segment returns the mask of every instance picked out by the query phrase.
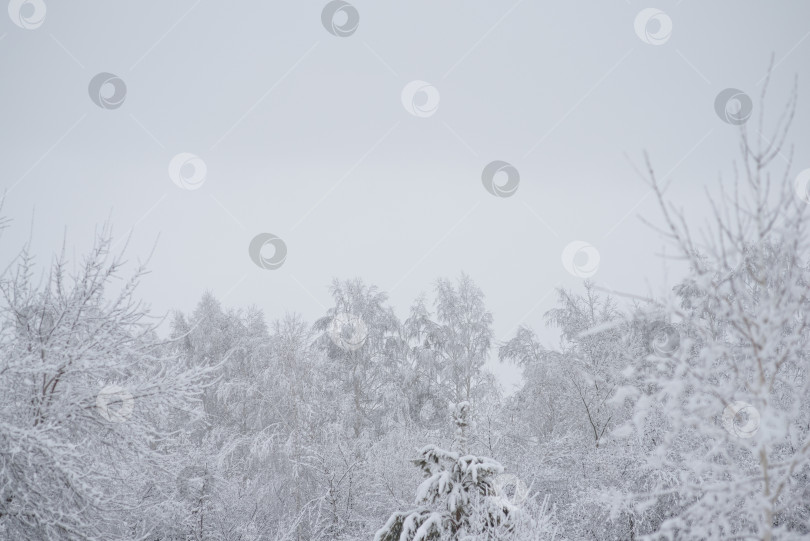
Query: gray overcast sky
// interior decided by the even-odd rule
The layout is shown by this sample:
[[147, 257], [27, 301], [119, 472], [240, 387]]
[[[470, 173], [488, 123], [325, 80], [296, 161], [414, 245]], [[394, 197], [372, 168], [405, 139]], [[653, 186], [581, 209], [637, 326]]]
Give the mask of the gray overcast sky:
[[[47, 11], [40, 27], [21, 29], [8, 17], [0, 17], [0, 184], [7, 192], [4, 213], [15, 221], [1, 242], [4, 267], [30, 235], [42, 263], [59, 248], [66, 228], [69, 250], [85, 251], [96, 226], [110, 217], [118, 236], [135, 226], [129, 256], [144, 258], [161, 235], [141, 294], [157, 312], [192, 309], [206, 288], [230, 305], [257, 304], [271, 320], [289, 310], [314, 321], [330, 303], [327, 287], [332, 277], [361, 277], [387, 291], [402, 318], [419, 291], [429, 291], [436, 277], [468, 272], [487, 294], [500, 339], [522, 321], [554, 345], [554, 334], [542, 330], [542, 314], [554, 304], [554, 286], [579, 287], [581, 280], [565, 270], [560, 253], [573, 240], [589, 242], [601, 255], [596, 282], [623, 291], [660, 293], [674, 276], [666, 277], [659, 236], [638, 222], [638, 214], [656, 219], [655, 203], [624, 154], [638, 163], [647, 149], [661, 175], [671, 172], [673, 199], [698, 217], [706, 211], [701, 194], [735, 158], [737, 129], [714, 114], [715, 95], [727, 87], [739, 88], [757, 101], [771, 53], [777, 59], [768, 103], [775, 113], [799, 74], [799, 107], [791, 138], [798, 152], [793, 174], [809, 167], [810, 4], [804, 1], [767, 2], [604, 2], [352, 1], [360, 17], [358, 29], [347, 38], [330, 35], [320, 21], [326, 1], [225, 3], [201, 0], [106, 2], [45, 0]], [[288, 258], [279, 270], [260, 270], [247, 255], [249, 240], [262, 231], [279, 235], [288, 247]], [[494, 159], [509, 162], [520, 172], [520, 187], [512, 197], [498, 198], [483, 189], [481, 170]], [[204, 183], [192, 192], [174, 185], [167, 170], [172, 157], [184, 152], [196, 154], [208, 167]], [[114, 73], [127, 84], [124, 105], [114, 109], [99, 108], [88, 96], [88, 83], [99, 72]], [[414, 79], [431, 83], [441, 98], [431, 116], [415, 117], [402, 105], [401, 90]], [[665, 44], [646, 44], [633, 29], [637, 13], [650, 6], [662, 10], [672, 23], [671, 33], [653, 21], [646, 27], [653, 37], [665, 32]], [[516, 379], [513, 368], [495, 366], [508, 384]], [[36, 6], [27, 5], [22, 14], [35, 22]]]

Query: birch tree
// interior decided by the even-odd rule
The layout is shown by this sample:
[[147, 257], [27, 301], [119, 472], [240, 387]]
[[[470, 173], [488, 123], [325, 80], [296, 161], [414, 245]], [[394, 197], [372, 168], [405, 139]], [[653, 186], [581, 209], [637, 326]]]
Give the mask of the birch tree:
[[690, 268], [689, 277], [678, 286], [671, 302], [662, 302], [679, 332], [679, 347], [668, 354], [648, 356], [640, 367], [647, 386], [626, 392], [637, 397], [632, 438], [663, 422], [662, 435], [648, 461], [652, 467], [674, 473], [645, 494], [648, 503], [669, 497], [673, 515], [660, 525], [659, 532], [669, 537], [714, 538], [800, 539], [808, 534], [806, 491], [810, 452], [810, 390], [808, 380], [808, 268], [807, 192], [795, 193], [790, 168], [792, 152], [785, 149], [786, 134], [795, 109], [795, 89], [770, 135], [765, 136], [764, 95], [757, 128], [740, 127], [740, 154], [730, 189], [721, 184], [719, 197], [711, 199], [713, 218], [708, 227], [697, 232], [689, 226], [683, 213], [665, 199], [665, 188], [647, 159], [646, 177], [658, 200], [664, 223], [661, 229]]

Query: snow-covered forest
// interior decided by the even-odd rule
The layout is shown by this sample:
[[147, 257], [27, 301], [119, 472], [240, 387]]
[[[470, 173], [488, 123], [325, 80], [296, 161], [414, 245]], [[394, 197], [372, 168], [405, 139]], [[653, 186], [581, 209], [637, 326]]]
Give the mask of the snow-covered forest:
[[224, 2], [192, 0], [122, 2], [8, 0], [0, 28], [0, 541], [786, 541], [810, 539], [810, 30], [810, 2], [670, 2], [664, 10], [632, 2], [542, 2], [475, 0]]
[[[160, 333], [136, 286], [146, 269], [124, 272], [124, 254], [113, 250], [108, 229], [100, 229], [92, 251], [76, 262], [63, 253], [47, 264], [32, 257], [25, 246], [0, 278], [2, 305], [0, 382], [0, 539], [274, 540], [279, 541], [372, 539], [378, 541], [608, 539], [806, 539], [810, 532], [810, 443], [808, 201], [806, 175], [795, 176], [781, 161], [796, 100], [795, 92], [768, 137], [740, 129], [740, 153], [731, 177], [712, 192], [713, 218], [700, 228], [690, 227], [648, 160], [639, 172], [658, 198], [659, 212], [649, 223], [669, 239], [670, 256], [688, 262], [688, 270], [663, 298], [651, 298], [639, 292], [609, 292], [592, 280], [575, 289], [561, 289], [544, 322], [560, 334], [556, 347], [541, 346], [534, 329], [522, 325], [505, 341], [496, 340], [485, 294], [467, 274], [437, 279], [404, 315], [395, 313], [385, 292], [360, 278], [335, 279], [331, 286], [333, 305], [314, 322], [294, 314], [270, 321], [254, 306], [228, 306], [205, 292], [192, 312], [170, 314], [169, 333]], [[522, 386], [507, 397], [485, 363], [492, 356], [522, 368]]]

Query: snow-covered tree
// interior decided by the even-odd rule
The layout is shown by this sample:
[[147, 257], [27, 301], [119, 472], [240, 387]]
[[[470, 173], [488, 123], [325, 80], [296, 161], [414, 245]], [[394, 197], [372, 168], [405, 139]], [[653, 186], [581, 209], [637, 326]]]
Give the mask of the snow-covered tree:
[[546, 315], [547, 323], [561, 329], [561, 357], [555, 361], [564, 367], [567, 392], [579, 405], [581, 423], [591, 435], [594, 446], [598, 448], [616, 413], [609, 401], [616, 388], [624, 362], [628, 345], [623, 338], [628, 335], [621, 327], [621, 318], [611, 298], [598, 295], [592, 283], [585, 281], [585, 295], [580, 296], [564, 290], [559, 291], [559, 307], [550, 310]]
[[387, 295], [374, 286], [367, 285], [360, 279], [344, 281], [333, 280], [331, 291], [335, 304], [326, 315], [315, 322], [314, 329], [322, 333], [321, 343], [335, 367], [334, 374], [343, 385], [342, 401], [343, 422], [349, 425], [355, 437], [359, 437], [364, 430], [381, 431], [401, 407], [401, 398], [396, 378], [399, 356], [395, 353], [400, 343], [400, 322], [387, 302]]
[[780, 167], [784, 142], [795, 104], [795, 91], [771, 138], [763, 136], [762, 118], [754, 136], [742, 125], [740, 166], [735, 167], [733, 188], [712, 201], [715, 216], [711, 226], [697, 235], [682, 213], [665, 200], [664, 188], [648, 161], [647, 176], [658, 199], [665, 223], [662, 230], [690, 267], [689, 277], [676, 288], [676, 298], [661, 304], [675, 323], [677, 347], [645, 357], [637, 368], [647, 381], [644, 386], [625, 389], [621, 394], [636, 397], [636, 414], [622, 433], [633, 440], [656, 429], [661, 435], [648, 459], [650, 467], [670, 474], [638, 496], [645, 506], [667, 498], [673, 514], [660, 525], [659, 532], [667, 537], [787, 539], [805, 538], [810, 532], [806, 497], [810, 467], [810, 384], [808, 377], [808, 298], [810, 279], [807, 204], [794, 193], [789, 157], [785, 168]]
[[[503, 494], [496, 477], [503, 472], [503, 467], [495, 460], [454, 451], [447, 451], [430, 444], [419, 450], [420, 457], [412, 461], [421, 469], [425, 479], [418, 487], [416, 495], [416, 508], [406, 511], [393, 513], [384, 526], [375, 535], [375, 541], [430, 541], [472, 539], [479, 535], [484, 535], [493, 540], [512, 533], [517, 516], [520, 512]], [[454, 418], [459, 434], [464, 433], [468, 422], [469, 404], [463, 403], [456, 406]]]
[[567, 534], [573, 537], [604, 538], [633, 538], [636, 533], [648, 529], [647, 517], [630, 506], [621, 510], [609, 521], [609, 512], [595, 496], [602, 490], [628, 490], [645, 477], [637, 465], [644, 447], [632, 447], [611, 438], [611, 429], [630, 417], [631, 410], [625, 404], [612, 402], [617, 386], [628, 382], [623, 371], [634, 354], [648, 351], [647, 335], [636, 331], [638, 324], [621, 311], [611, 297], [598, 293], [595, 284], [585, 281], [583, 294], [559, 289], [557, 306], [546, 313], [546, 323], [561, 330], [560, 350], [548, 349], [542, 346], [530, 329], [521, 326], [514, 337], [499, 346], [499, 359], [516, 362], [523, 370], [523, 387], [506, 400], [501, 412], [503, 441], [497, 453], [504, 463], [520, 470], [524, 479], [551, 492], [558, 507], [558, 516]]
[[147, 539], [153, 529], [164, 526], [171, 516], [174, 476], [164, 474], [175, 465], [170, 452], [174, 436], [165, 421], [180, 410], [193, 410], [216, 367], [187, 368], [165, 343], [157, 338], [154, 322], [134, 294], [144, 270], [141, 266], [127, 279], [116, 284], [122, 273], [123, 258], [112, 254], [109, 230], [102, 230], [90, 252], [71, 274], [66, 256], [57, 258], [41, 280], [35, 277], [37, 267], [25, 248], [9, 271], [0, 277], [0, 461], [0, 537], [7, 539]]
[[436, 315], [436, 323], [430, 342], [438, 353], [445, 378], [451, 386], [450, 390], [453, 403], [468, 402], [474, 407], [476, 401], [486, 393], [491, 391], [492, 381], [483, 367], [487, 360], [492, 343], [493, 332], [492, 328], [493, 318], [484, 302], [484, 294], [468, 275], [462, 274], [455, 284], [445, 279], [437, 280], [435, 301]]

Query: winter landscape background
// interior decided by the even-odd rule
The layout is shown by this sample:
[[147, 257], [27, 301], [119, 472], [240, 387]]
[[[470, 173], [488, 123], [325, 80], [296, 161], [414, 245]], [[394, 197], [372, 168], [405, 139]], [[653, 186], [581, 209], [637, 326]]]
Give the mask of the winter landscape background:
[[201, 1], [118, 3], [11, 0], [0, 24], [0, 175], [3, 191], [0, 270], [0, 539], [377, 539], [802, 539], [810, 535], [810, 417], [807, 338], [810, 115], [806, 87], [810, 43], [809, 10], [805, 2], [669, 2], [659, 7], [627, 2], [252, 2], [233, 5]]

